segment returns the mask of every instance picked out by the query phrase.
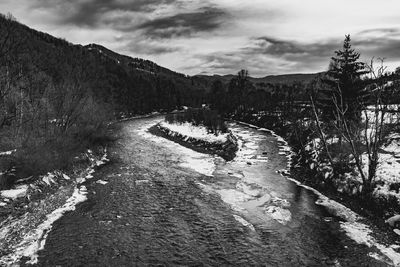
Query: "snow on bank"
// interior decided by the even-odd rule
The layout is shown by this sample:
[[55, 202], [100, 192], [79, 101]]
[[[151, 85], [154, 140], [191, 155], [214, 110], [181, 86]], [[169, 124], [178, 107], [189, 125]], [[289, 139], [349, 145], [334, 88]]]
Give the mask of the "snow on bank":
[[16, 152], [16, 149], [8, 151], [0, 152], [0, 156], [4, 156], [11, 155]]
[[244, 226], [248, 228], [253, 231], [255, 231], [255, 229], [253, 225], [247, 221], [242, 217], [234, 214], [233, 216], [235, 219], [237, 221], [243, 225]]
[[292, 181], [303, 188], [311, 191], [318, 196], [318, 201], [317, 199], [316, 204], [323, 206], [333, 215], [340, 218], [345, 221], [340, 223], [341, 228], [346, 234], [350, 238], [356, 242], [356, 243], [366, 245], [371, 248], [375, 248], [381, 252], [388, 260], [376, 256], [373, 252], [370, 256], [375, 258], [387, 262], [389, 259], [389, 263], [395, 266], [400, 266], [400, 253], [395, 251], [393, 245], [389, 246], [380, 243], [371, 236], [372, 230], [368, 225], [364, 223], [365, 219], [345, 206], [327, 197], [314, 188], [307, 186], [292, 178], [288, 177], [286, 178]]
[[180, 160], [179, 164], [181, 167], [188, 168], [192, 169], [197, 172], [207, 176], [213, 176], [216, 166], [214, 162], [217, 157], [206, 154], [200, 153], [188, 148], [182, 146], [174, 142], [164, 138], [151, 134], [148, 129], [158, 123], [162, 119], [157, 119], [146, 124], [141, 127], [137, 130], [138, 134], [146, 139], [150, 140], [163, 146], [168, 148], [172, 151], [176, 151], [180, 156]]
[[[317, 204], [325, 207], [331, 214], [340, 218], [345, 221], [340, 223], [341, 228], [346, 234], [350, 238], [356, 242], [356, 243], [366, 245], [371, 248], [375, 248], [379, 250], [390, 262], [396, 266], [400, 266], [400, 253], [396, 252], [393, 248], [393, 246], [388, 246], [380, 243], [371, 236], [372, 232], [371, 227], [364, 223], [365, 219], [345, 206], [327, 197], [314, 188], [307, 186], [292, 178], [287, 178], [294, 182], [298, 185], [311, 191], [319, 197], [315, 204]], [[376, 257], [374, 253], [369, 255], [379, 260], [386, 261], [380, 257]]]
[[[92, 178], [95, 168], [106, 163], [110, 159], [107, 159], [106, 150], [105, 152], [100, 160], [96, 159], [89, 149], [88, 153], [91, 164], [86, 170], [83, 175], [75, 180], [76, 186], [73, 193], [62, 206], [55, 209], [50, 213], [46, 215], [46, 219], [32, 229], [31, 229], [23, 235], [21, 240], [17, 244], [10, 247], [12, 253], [4, 256], [0, 257], [0, 265], [8, 266], [17, 265], [23, 256], [30, 259], [26, 262], [29, 264], [37, 264], [38, 260], [38, 252], [44, 248], [47, 237], [52, 228], [53, 223], [62, 217], [66, 212], [75, 210], [77, 204], [84, 202], [87, 198], [87, 188], [82, 183], [88, 179]], [[37, 214], [31, 215], [27, 212], [20, 218], [7, 221], [1, 224], [0, 233], [0, 241], [3, 242], [12, 240], [12, 237], [18, 229], [18, 228], [23, 227], [25, 232], [27, 225], [31, 225]], [[56, 184], [56, 175], [49, 173], [37, 181], [49, 185]], [[66, 180], [71, 180], [69, 176], [62, 174], [61, 177]], [[46, 204], [41, 202], [41, 204]]]
[[51, 230], [53, 223], [62, 217], [65, 212], [75, 210], [76, 205], [83, 202], [87, 199], [87, 190], [85, 186], [80, 186], [79, 188], [75, 188], [75, 190], [73, 194], [61, 208], [54, 210], [51, 214], [47, 215], [47, 219], [43, 223], [38, 226], [36, 230], [32, 232], [25, 236], [24, 240], [17, 245], [13, 253], [13, 254], [0, 258], [0, 264], [10, 265], [19, 261], [23, 257], [28, 257], [30, 261], [27, 261], [27, 264], [37, 264], [38, 260], [38, 252], [43, 249], [48, 235]]
[[20, 185], [15, 188], [16, 189], [4, 190], [0, 191], [0, 193], [1, 197], [14, 200], [21, 197], [25, 197], [27, 193], [28, 189], [28, 186], [26, 185]]
[[276, 206], [269, 206], [265, 208], [265, 212], [267, 213], [274, 219], [280, 223], [284, 225], [291, 221], [292, 216], [290, 211], [286, 209]]
[[362, 223], [356, 222], [341, 222], [341, 227], [346, 233], [349, 237], [359, 244], [366, 245], [371, 248], [375, 248], [379, 250], [388, 260], [386, 260], [380, 257], [376, 257], [376, 254], [368, 254], [372, 257], [390, 264], [392, 264], [395, 266], [400, 266], [400, 253], [395, 251], [396, 245], [387, 246], [382, 244], [378, 242], [371, 236], [372, 230], [366, 225]]
[[388, 260], [376, 256], [373, 252], [370, 256], [383, 261], [387, 262], [389, 259], [389, 263], [399, 267], [400, 263], [400, 253], [395, 251], [393, 245], [389, 246], [380, 243], [371, 236], [372, 230], [368, 225], [364, 223], [365, 219], [345, 206], [327, 197], [314, 188], [307, 186], [292, 178], [286, 178], [294, 182], [298, 185], [302, 187], [311, 191], [318, 196], [317, 204], [325, 207], [331, 214], [340, 218], [345, 221], [340, 223], [341, 228], [346, 234], [350, 238], [359, 244], [366, 245], [371, 248], [375, 248], [381, 252]]
[[[396, 185], [400, 184], [400, 144], [399, 137], [397, 136], [392, 139], [388, 145], [382, 147], [381, 153], [379, 153], [379, 164], [376, 173], [376, 178], [375, 180], [378, 184], [374, 192], [374, 197], [381, 197], [387, 199], [391, 197], [396, 199], [400, 206], [400, 192], [395, 190], [391, 190], [391, 185]], [[363, 162], [368, 162], [368, 158], [366, 154], [362, 154]], [[368, 166], [364, 166], [364, 172], [368, 171]]]
[[228, 141], [228, 133], [225, 133], [217, 135], [210, 133], [209, 132], [206, 127], [202, 126], [195, 126], [192, 124], [188, 122], [179, 124], [173, 123], [169, 123], [164, 121], [160, 123], [161, 128], [162, 127], [168, 129], [173, 132], [179, 133], [180, 134], [188, 139], [188, 138], [192, 138], [206, 142], [211, 143], [222, 144]]

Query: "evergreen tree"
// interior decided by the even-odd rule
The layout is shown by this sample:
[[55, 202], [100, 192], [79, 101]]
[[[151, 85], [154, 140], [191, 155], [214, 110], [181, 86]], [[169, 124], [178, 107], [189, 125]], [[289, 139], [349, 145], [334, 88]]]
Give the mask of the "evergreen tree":
[[328, 118], [334, 109], [334, 100], [345, 109], [347, 118], [354, 120], [358, 119], [361, 105], [364, 95], [364, 88], [362, 80], [362, 76], [367, 73], [365, 64], [359, 61], [360, 55], [351, 46], [351, 40], [350, 35], [346, 35], [344, 41], [342, 50], [335, 51], [335, 56], [331, 58], [329, 69], [327, 73], [327, 79], [323, 80], [330, 86], [330, 89], [324, 91], [327, 98], [323, 101], [325, 117]]

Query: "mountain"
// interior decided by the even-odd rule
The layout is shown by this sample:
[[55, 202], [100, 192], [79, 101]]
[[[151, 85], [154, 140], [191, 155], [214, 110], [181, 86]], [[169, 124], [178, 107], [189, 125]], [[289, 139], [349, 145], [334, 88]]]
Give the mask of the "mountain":
[[310, 74], [293, 74], [275, 75], [271, 75], [259, 78], [251, 78], [250, 80], [254, 83], [265, 83], [278, 84], [283, 83], [287, 84], [294, 83], [306, 83], [310, 82], [314, 79], [319, 75], [322, 73], [312, 73]]

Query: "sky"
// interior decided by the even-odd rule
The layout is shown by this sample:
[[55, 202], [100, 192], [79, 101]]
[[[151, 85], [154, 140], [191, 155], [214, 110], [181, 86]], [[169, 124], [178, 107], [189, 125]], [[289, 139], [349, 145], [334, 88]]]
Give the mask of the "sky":
[[390, 72], [400, 65], [400, 1], [395, 0], [270, 0], [104, 0], [0, 0], [0, 9], [2, 13], [11, 13], [20, 22], [38, 30], [43, 31], [77, 44], [97, 43], [119, 53], [151, 60], [170, 69], [190, 75], [201, 74], [235, 74], [241, 69], [248, 69], [251, 76], [260, 77], [274, 74], [325, 72], [335, 51], [341, 48], [345, 34], [351, 34], [353, 48], [360, 52], [362, 61], [370, 62], [372, 58], [385, 58], [384, 63]]

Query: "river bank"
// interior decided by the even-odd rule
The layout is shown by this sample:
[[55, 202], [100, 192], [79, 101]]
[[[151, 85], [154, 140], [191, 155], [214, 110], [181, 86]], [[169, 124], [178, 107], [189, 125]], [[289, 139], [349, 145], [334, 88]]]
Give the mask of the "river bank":
[[28, 262], [32, 264], [37, 262], [37, 251], [43, 248], [48, 232], [52, 229], [52, 224], [62, 216], [66, 212], [74, 210], [76, 205], [86, 200], [87, 191], [85, 182], [93, 177], [93, 173], [101, 166], [108, 162], [107, 156], [107, 152], [105, 148], [99, 148], [94, 151], [90, 150], [80, 155], [80, 161], [68, 172], [55, 171], [39, 178], [33, 183], [24, 185], [27, 189], [25, 193], [14, 198], [4, 201], [8, 204], [0, 208], [1, 213], [5, 215], [0, 223], [0, 264], [7, 265], [14, 263], [23, 257], [28, 257]]

